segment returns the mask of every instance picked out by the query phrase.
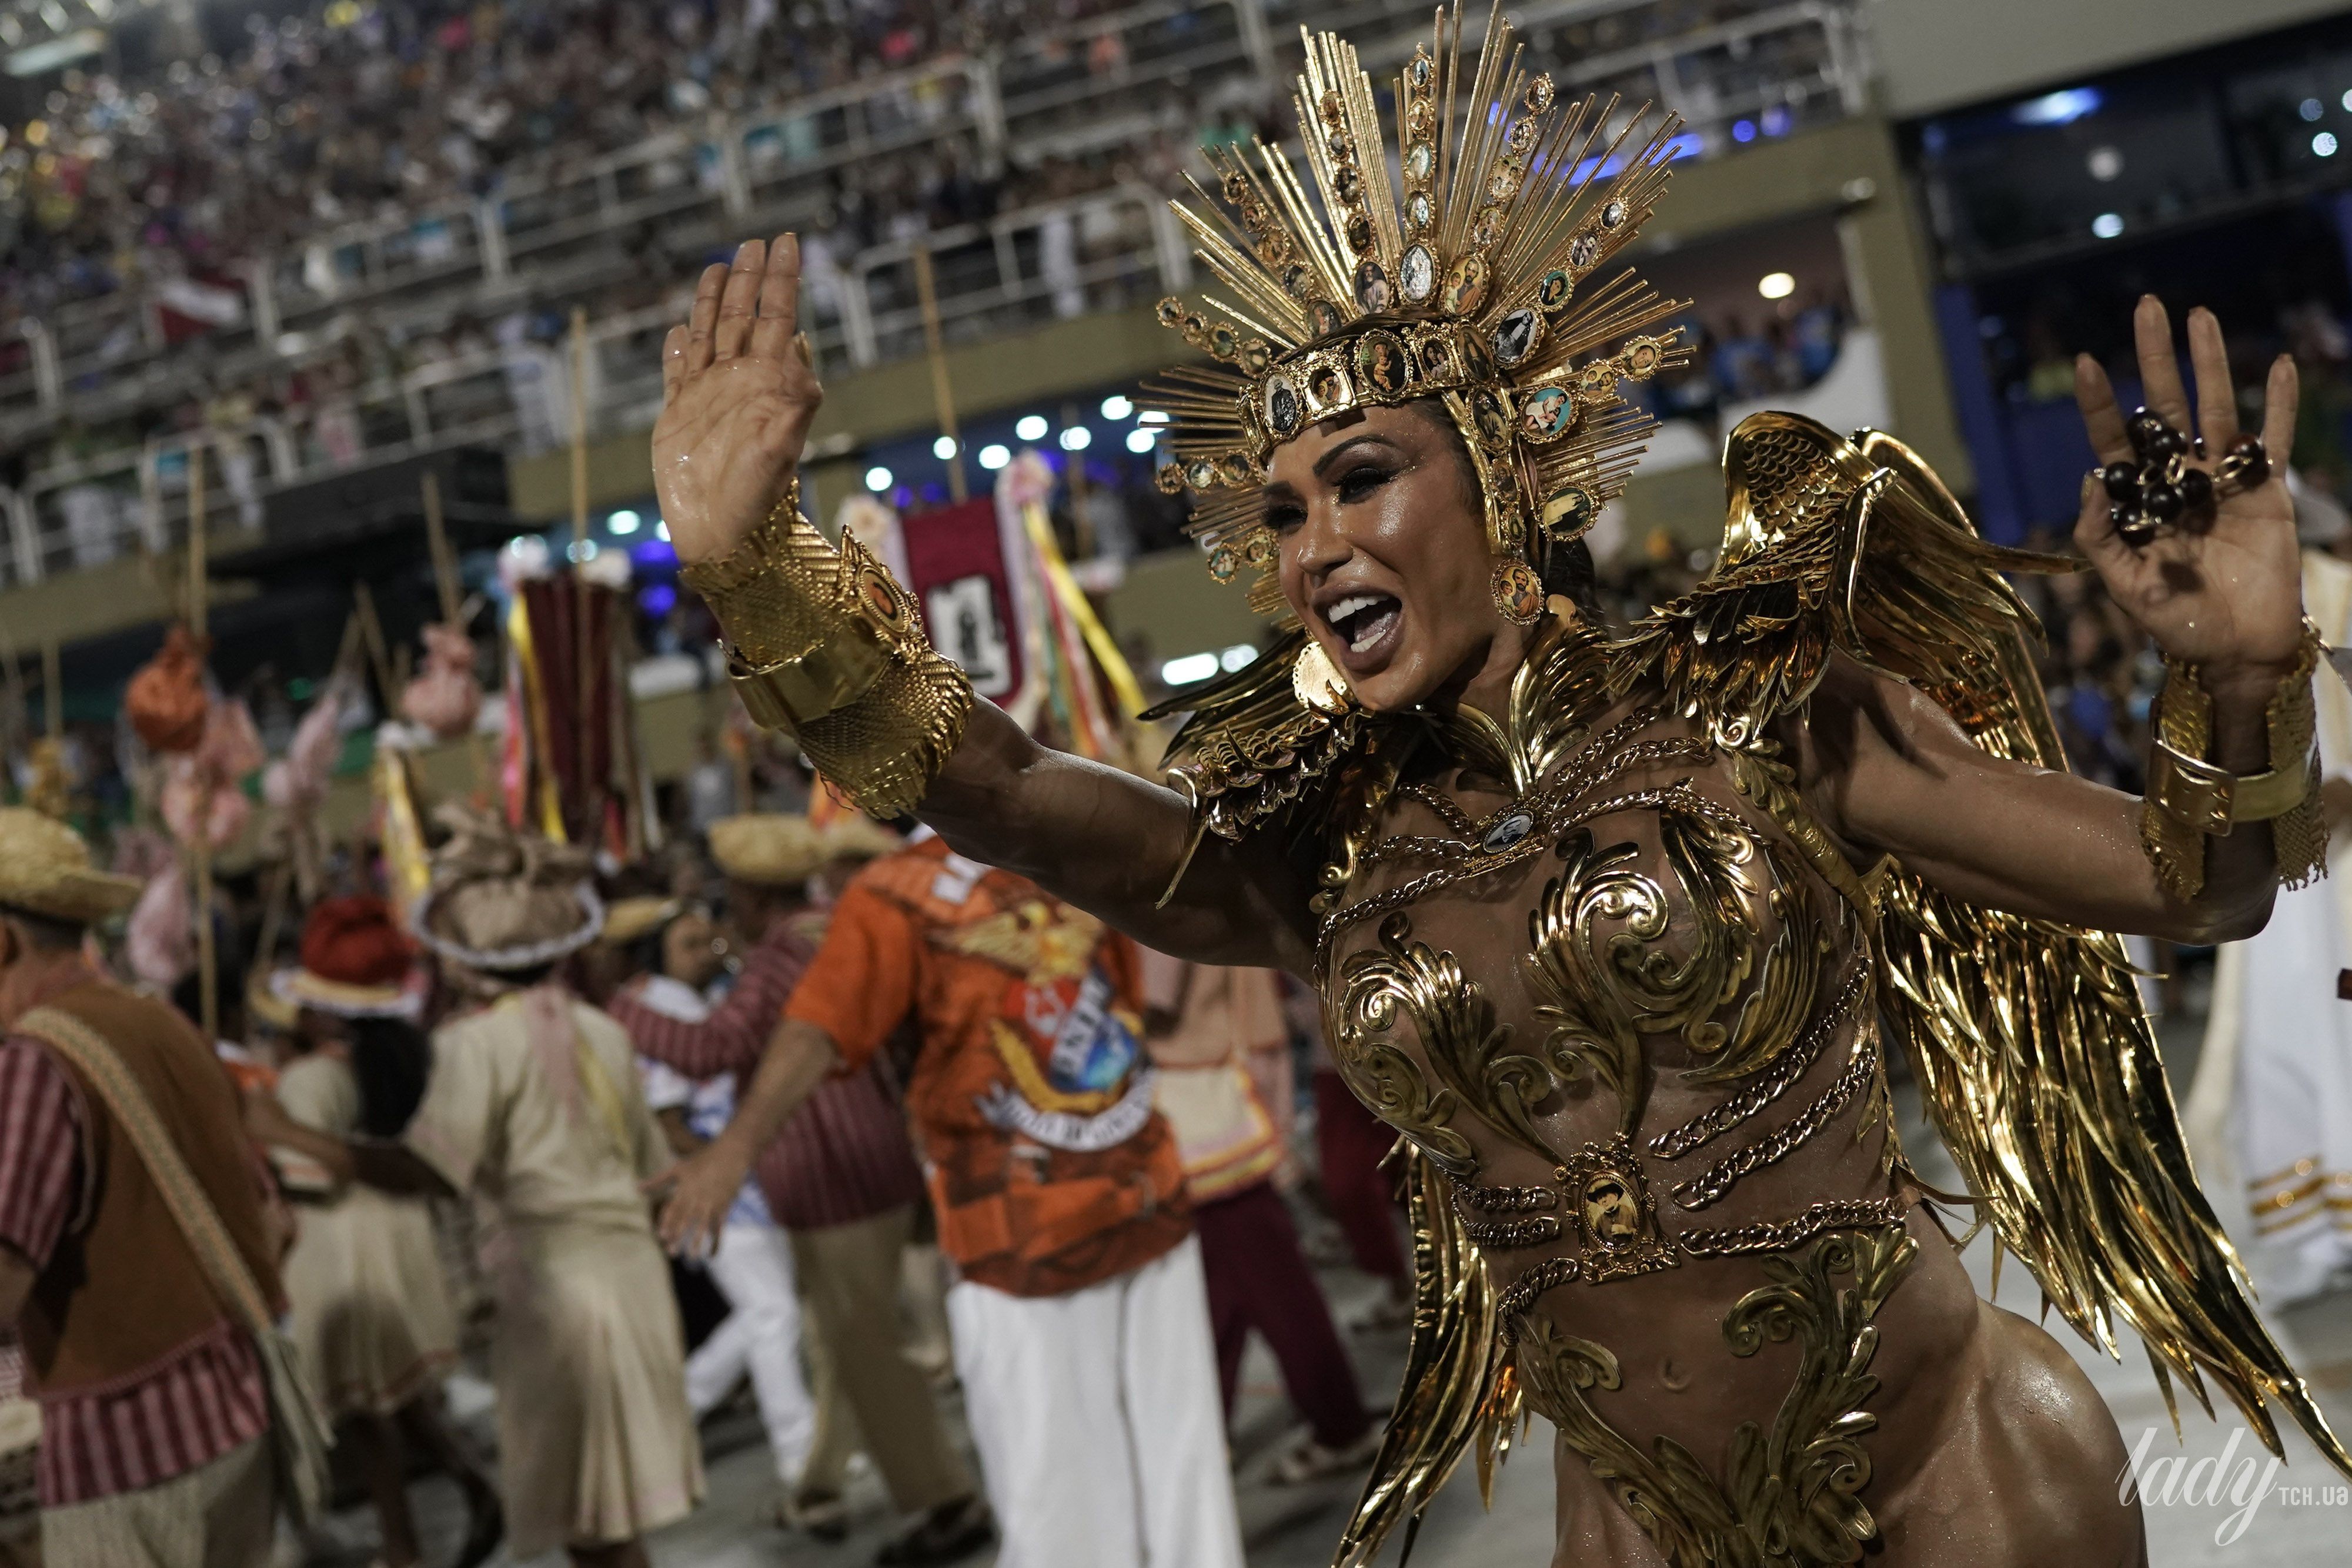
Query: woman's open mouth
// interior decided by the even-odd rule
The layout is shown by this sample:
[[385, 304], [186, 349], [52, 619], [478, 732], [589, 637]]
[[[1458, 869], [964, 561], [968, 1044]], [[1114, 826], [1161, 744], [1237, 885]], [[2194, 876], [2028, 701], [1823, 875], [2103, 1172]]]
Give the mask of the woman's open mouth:
[[1396, 597], [1383, 593], [1365, 592], [1349, 595], [1334, 602], [1321, 612], [1324, 620], [1343, 644], [1339, 663], [1351, 673], [1363, 673], [1378, 667], [1393, 651], [1402, 633], [1403, 606]]

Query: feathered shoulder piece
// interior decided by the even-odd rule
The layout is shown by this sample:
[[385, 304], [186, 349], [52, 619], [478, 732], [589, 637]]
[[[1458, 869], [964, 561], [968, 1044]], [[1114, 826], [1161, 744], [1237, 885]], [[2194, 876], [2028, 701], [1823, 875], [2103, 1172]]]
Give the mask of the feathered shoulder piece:
[[1171, 742], [1162, 764], [1192, 792], [1196, 818], [1219, 836], [1237, 842], [1254, 829], [1286, 812], [1356, 748], [1369, 716], [1356, 706], [1300, 630], [1292, 630], [1243, 670], [1144, 712], [1147, 722], [1191, 710]]
[[[2197, 1183], [2154, 1034], [2120, 937], [1965, 904], [1900, 871], [1884, 881], [1879, 918], [1885, 1017], [1909, 1052], [1929, 1111], [1998, 1240], [2030, 1268], [2046, 1299], [2084, 1337], [2117, 1354], [2117, 1322], [2139, 1334], [2168, 1405], [2176, 1377], [2210, 1411], [2202, 1379], [2211, 1375], [2273, 1452], [2281, 1406], [2339, 1470], [2352, 1465], [2305, 1386], [2258, 1316], [2237, 1256]], [[2075, 569], [2073, 560], [2001, 549], [1979, 540], [1958, 504], [1907, 446], [1873, 431], [1848, 440], [1798, 416], [1764, 413], [1741, 423], [1727, 447], [1728, 512], [1720, 562], [1707, 580], [1643, 622], [1622, 651], [1620, 683], [1652, 677], [1727, 744], [1739, 744], [1813, 691], [1833, 650], [1903, 679], [1935, 698], [1989, 754], [2060, 770], [2066, 765], [2029, 650], [2039, 631], [2000, 572]]]
[[[1727, 508], [1723, 542], [1714, 571], [1694, 590], [1646, 616], [1621, 650], [1620, 685], [1651, 675], [1680, 710], [1706, 717], [1722, 739], [1741, 744], [1771, 718], [1803, 703], [1822, 679], [1832, 650], [1927, 687], [1942, 701], [1998, 701], [2004, 689], [2033, 679], [2026, 640], [2039, 637], [2039, 625], [2000, 573], [2075, 571], [2077, 560], [1993, 546], [1977, 537], [1956, 499], [1912, 450], [1888, 435], [1867, 430], [1848, 440], [1804, 416], [1766, 411], [1742, 421], [1726, 444]], [[2047, 726], [2032, 738], [2054, 755], [2058, 743]]]

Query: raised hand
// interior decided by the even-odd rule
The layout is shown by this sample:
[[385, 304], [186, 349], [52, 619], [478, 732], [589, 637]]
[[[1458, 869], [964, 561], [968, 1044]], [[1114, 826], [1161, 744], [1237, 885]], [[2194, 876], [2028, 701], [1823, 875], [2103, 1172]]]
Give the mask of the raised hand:
[[770, 246], [755, 239], [740, 246], [731, 265], [712, 265], [699, 279], [688, 322], [669, 330], [663, 347], [664, 404], [653, 435], [654, 472], [663, 520], [681, 560], [690, 562], [726, 554], [771, 512], [794, 472], [823, 396], [805, 336], [796, 330], [801, 255], [796, 236], [787, 233]]
[[[2294, 509], [2284, 481], [2296, 414], [2297, 380], [2293, 361], [2282, 354], [2268, 372], [2261, 436], [2270, 462], [2266, 483], [2221, 496], [2203, 517], [2189, 512], [2136, 548], [2110, 517], [2110, 497], [2095, 474], [2086, 480], [2074, 537], [2116, 600], [2169, 655], [2205, 666], [2209, 689], [2241, 679], [2264, 692], [2295, 659], [2301, 633], [2302, 597]], [[2136, 348], [2148, 409], [2187, 436], [2202, 439], [2202, 456], [2192, 447], [2188, 465], [2210, 477], [2241, 432], [2224, 340], [2217, 319], [2202, 307], [2191, 311], [2187, 325], [2199, 402], [2192, 414], [2175, 356], [2167, 313], [2153, 295], [2142, 298], [2134, 316]], [[2076, 361], [2074, 392], [2100, 464], [2136, 463], [2126, 418], [2101, 368], [2086, 354]]]

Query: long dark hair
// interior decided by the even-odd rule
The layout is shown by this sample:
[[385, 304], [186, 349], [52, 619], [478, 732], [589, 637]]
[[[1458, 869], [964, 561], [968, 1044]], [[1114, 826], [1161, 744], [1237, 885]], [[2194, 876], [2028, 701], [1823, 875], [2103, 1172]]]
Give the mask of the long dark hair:
[[350, 1019], [350, 1061], [359, 1090], [361, 1130], [372, 1137], [388, 1139], [402, 1136], [421, 1102], [432, 1063], [432, 1047], [428, 1037], [415, 1023], [402, 1018], [369, 1017]]

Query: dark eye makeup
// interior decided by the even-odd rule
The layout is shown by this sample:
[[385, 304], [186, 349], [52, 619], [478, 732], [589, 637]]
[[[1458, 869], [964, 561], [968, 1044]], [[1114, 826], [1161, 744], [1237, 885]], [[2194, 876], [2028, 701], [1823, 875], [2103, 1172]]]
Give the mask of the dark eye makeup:
[[1394, 465], [1375, 462], [1360, 465], [1337, 476], [1333, 482], [1334, 487], [1343, 504], [1360, 501], [1394, 477], [1397, 471]]

